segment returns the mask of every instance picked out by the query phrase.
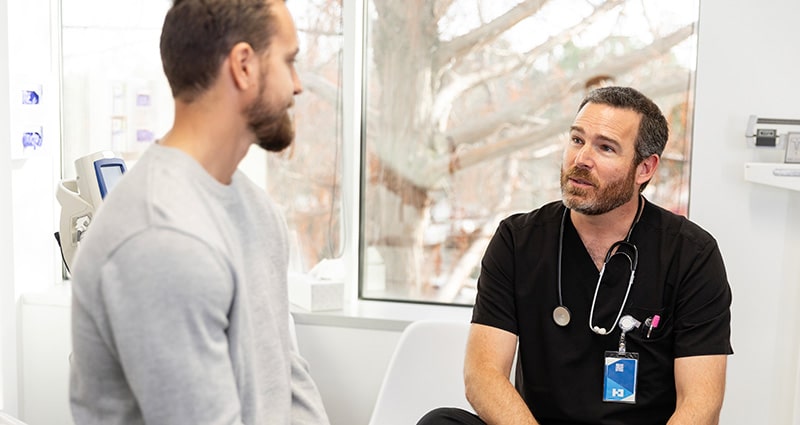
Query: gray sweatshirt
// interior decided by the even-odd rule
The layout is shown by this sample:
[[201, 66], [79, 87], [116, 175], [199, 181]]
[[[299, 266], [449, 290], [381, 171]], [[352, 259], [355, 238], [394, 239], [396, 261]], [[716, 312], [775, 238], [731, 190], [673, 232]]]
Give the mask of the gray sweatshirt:
[[109, 193], [79, 247], [72, 275], [72, 345], [70, 399], [75, 424], [328, 424], [318, 392], [293, 342], [287, 292], [288, 243], [285, 221], [267, 195], [237, 170], [230, 185], [220, 184], [189, 156], [175, 149], [154, 144]]

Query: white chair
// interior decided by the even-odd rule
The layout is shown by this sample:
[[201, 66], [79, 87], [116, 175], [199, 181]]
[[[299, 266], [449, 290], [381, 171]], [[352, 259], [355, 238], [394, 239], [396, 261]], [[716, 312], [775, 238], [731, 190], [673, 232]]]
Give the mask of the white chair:
[[464, 355], [470, 323], [425, 320], [411, 323], [404, 331], [389, 363], [369, 424], [374, 425], [413, 425], [428, 412], [438, 407], [457, 407], [473, 412], [465, 397], [463, 375]]

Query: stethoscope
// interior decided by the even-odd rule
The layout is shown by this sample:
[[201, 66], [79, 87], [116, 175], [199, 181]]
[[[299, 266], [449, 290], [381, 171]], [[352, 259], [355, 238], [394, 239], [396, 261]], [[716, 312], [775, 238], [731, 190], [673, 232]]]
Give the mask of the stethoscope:
[[[630, 292], [635, 276], [635, 271], [638, 264], [638, 250], [636, 246], [629, 242], [630, 237], [633, 230], [640, 218], [643, 210], [643, 200], [640, 195], [637, 214], [626, 236], [625, 240], [618, 241], [611, 245], [605, 256], [603, 265], [600, 271], [593, 298], [589, 316], [589, 327], [591, 331], [599, 335], [607, 335], [616, 327], [619, 321]], [[619, 308], [618, 313], [611, 327], [606, 328], [594, 325], [593, 316], [595, 311], [596, 301], [600, 286], [607, 264], [612, 257], [617, 254], [622, 255], [629, 260], [631, 273], [625, 295]], [[565, 219], [569, 209], [566, 207], [562, 215], [560, 228], [558, 262], [558, 273], [557, 271], [559, 305], [553, 310], [553, 320], [559, 326], [563, 327], [568, 325], [571, 319], [571, 313], [563, 303], [561, 278], [563, 243], [563, 238], [565, 223]], [[625, 251], [617, 248], [624, 247], [628, 249], [632, 252], [632, 256]]]

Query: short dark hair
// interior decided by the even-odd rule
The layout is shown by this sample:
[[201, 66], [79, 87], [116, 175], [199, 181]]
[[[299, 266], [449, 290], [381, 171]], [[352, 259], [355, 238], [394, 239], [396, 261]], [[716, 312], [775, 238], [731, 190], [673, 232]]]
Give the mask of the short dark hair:
[[588, 93], [580, 105], [578, 112], [588, 103], [603, 104], [618, 108], [633, 110], [641, 115], [641, 120], [635, 141], [636, 153], [633, 164], [638, 165], [645, 159], [654, 154], [661, 156], [668, 139], [668, 127], [666, 119], [657, 105], [650, 99], [635, 89], [628, 87], [609, 86], [595, 89]]
[[165, 18], [160, 41], [160, 49], [163, 68], [172, 91], [173, 97], [190, 103], [208, 89], [218, 76], [219, 68], [233, 46], [240, 42], [248, 42], [256, 52], [262, 52], [267, 49], [272, 38], [276, 31], [275, 19], [271, 11], [273, 1], [261, 0], [175, 0]]

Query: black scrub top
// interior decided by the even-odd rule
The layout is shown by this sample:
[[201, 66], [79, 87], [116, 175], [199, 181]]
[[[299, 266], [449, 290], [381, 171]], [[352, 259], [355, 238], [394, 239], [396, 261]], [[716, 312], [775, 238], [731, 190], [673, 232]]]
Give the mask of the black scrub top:
[[[647, 202], [629, 238], [638, 249], [638, 267], [623, 312], [642, 322], [657, 315], [661, 321], [648, 337], [644, 325], [626, 334], [626, 351], [639, 353], [636, 404], [602, 402], [605, 351], [617, 351], [621, 332], [618, 326], [608, 335], [600, 336], [590, 330], [589, 317], [599, 273], [573, 225], [568, 211], [564, 221], [561, 283], [563, 303], [571, 312], [571, 320], [566, 327], [557, 326], [552, 319], [553, 309], [559, 305], [557, 273], [561, 219], [566, 207], [558, 200], [530, 213], [512, 215], [501, 222], [482, 260], [472, 322], [499, 328], [518, 335], [519, 341], [516, 386], [535, 418], [543, 424], [665, 424], [675, 409], [676, 397], [673, 367], [675, 357], [733, 353], [730, 343], [730, 313], [731, 293], [720, 251], [712, 236], [687, 219]], [[623, 255], [614, 255], [608, 264], [597, 297], [592, 324], [609, 329], [616, 318], [628, 285], [631, 265]]]

